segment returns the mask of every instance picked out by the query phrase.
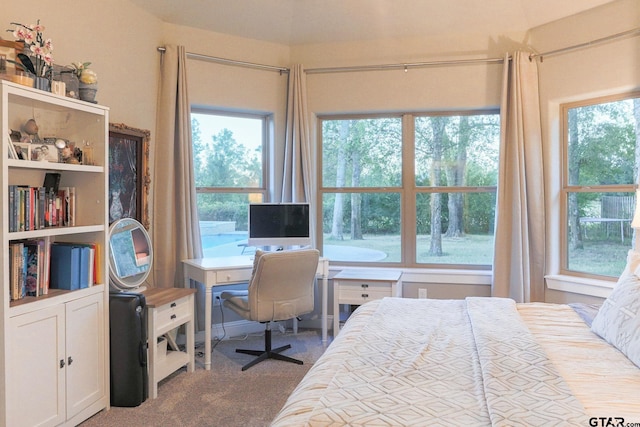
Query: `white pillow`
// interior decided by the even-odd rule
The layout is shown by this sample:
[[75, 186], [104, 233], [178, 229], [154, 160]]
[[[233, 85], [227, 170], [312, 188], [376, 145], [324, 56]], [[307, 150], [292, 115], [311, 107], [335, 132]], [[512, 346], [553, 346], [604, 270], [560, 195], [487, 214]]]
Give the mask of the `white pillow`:
[[627, 259], [627, 266], [621, 275], [612, 292], [603, 304], [593, 321], [591, 330], [624, 353], [633, 363], [640, 367], [640, 277], [640, 253], [630, 250]]

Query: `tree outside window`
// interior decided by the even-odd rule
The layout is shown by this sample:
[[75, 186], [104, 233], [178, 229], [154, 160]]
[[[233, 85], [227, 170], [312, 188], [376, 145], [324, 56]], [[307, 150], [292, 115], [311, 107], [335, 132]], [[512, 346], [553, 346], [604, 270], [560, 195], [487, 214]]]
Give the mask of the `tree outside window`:
[[463, 114], [414, 115], [410, 114], [362, 117], [321, 117], [320, 124], [322, 185], [319, 189], [322, 215], [322, 243], [324, 256], [334, 261], [406, 265], [437, 264], [489, 267], [492, 259], [499, 138], [499, 115], [495, 112], [471, 112]]
[[624, 267], [627, 251], [632, 247], [635, 234], [630, 224], [635, 208], [635, 188], [638, 182], [638, 167], [640, 156], [638, 145], [640, 141], [640, 99], [637, 94], [600, 98], [562, 106], [564, 129], [564, 168], [562, 193], [563, 230], [561, 244], [564, 249], [562, 255], [563, 272], [576, 275], [617, 277]]
[[247, 251], [248, 207], [250, 202], [261, 202], [265, 197], [265, 141], [267, 117], [263, 116], [234, 114], [204, 110], [192, 111], [192, 138], [197, 204], [204, 257], [238, 255]]

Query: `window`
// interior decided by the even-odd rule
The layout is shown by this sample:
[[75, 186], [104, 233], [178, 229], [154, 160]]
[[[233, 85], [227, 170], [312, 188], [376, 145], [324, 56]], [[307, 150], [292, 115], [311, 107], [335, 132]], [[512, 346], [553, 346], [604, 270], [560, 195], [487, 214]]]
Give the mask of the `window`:
[[563, 273], [585, 276], [606, 276], [617, 277], [625, 266], [626, 254], [633, 244], [634, 231], [630, 226], [635, 206], [634, 190], [638, 180], [638, 136], [640, 132], [640, 99], [637, 94], [594, 99], [588, 101], [562, 105], [564, 129], [564, 168], [561, 200], [562, 204], [563, 230], [561, 242]]
[[407, 265], [432, 265], [490, 267], [492, 259], [499, 138], [499, 115], [493, 111], [430, 115], [409, 114], [365, 117], [320, 117], [321, 183], [319, 190], [322, 231], [320, 236], [324, 256], [333, 261]]
[[245, 250], [247, 241], [248, 220], [248, 203], [253, 202], [261, 202], [266, 199], [266, 133], [268, 117], [244, 114], [234, 114], [204, 110], [193, 110], [191, 116], [195, 179], [199, 220], [204, 257], [239, 255]]

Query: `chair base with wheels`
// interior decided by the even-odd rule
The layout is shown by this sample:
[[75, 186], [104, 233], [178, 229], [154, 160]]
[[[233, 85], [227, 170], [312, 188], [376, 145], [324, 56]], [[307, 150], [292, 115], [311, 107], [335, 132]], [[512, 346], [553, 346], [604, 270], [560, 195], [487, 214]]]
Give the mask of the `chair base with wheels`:
[[285, 345], [274, 349], [272, 349], [271, 334], [271, 323], [267, 321], [265, 331], [265, 350], [236, 349], [236, 353], [239, 353], [257, 356], [256, 358], [242, 367], [242, 372], [261, 362], [268, 359], [275, 359], [302, 365], [303, 361], [280, 354], [283, 351], [291, 348], [290, 344]]

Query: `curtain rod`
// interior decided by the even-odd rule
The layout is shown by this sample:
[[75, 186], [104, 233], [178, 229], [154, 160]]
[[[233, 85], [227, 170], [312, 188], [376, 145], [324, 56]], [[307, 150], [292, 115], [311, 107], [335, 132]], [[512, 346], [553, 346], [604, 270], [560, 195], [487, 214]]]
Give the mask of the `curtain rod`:
[[489, 58], [485, 59], [448, 60], [438, 61], [411, 63], [389, 64], [362, 66], [337, 67], [319, 68], [306, 69], [305, 72], [309, 74], [334, 73], [364, 71], [376, 71], [402, 69], [406, 71], [411, 68], [419, 68], [439, 66], [459, 65], [483, 63], [501, 63], [505, 60], [502, 58]]
[[540, 61], [542, 62], [544, 57], [552, 56], [569, 52], [601, 44], [625, 37], [631, 37], [635, 36], [640, 35], [640, 28], [637, 28], [593, 40], [583, 43], [542, 53], [536, 54], [531, 54], [529, 58], [532, 59], [540, 56]]
[[[401, 69], [408, 71], [409, 68], [419, 68], [439, 66], [443, 66], [464, 65], [480, 63], [501, 63], [505, 60], [501, 58], [482, 59], [452, 60], [395, 64], [388, 64], [364, 66], [333, 67], [321, 68], [315, 68], [304, 70], [308, 74], [335, 73], [365, 71], [375, 71]], [[637, 36], [640, 35], [640, 28], [635, 28], [630, 30], [593, 40], [587, 42], [558, 49], [542, 53], [532, 54], [529, 57], [530, 60], [539, 57], [542, 62], [544, 56], [552, 56], [609, 42], [620, 38]], [[200, 54], [187, 52], [187, 56], [192, 58], [224, 64], [264, 70], [275, 71], [282, 73], [289, 73], [289, 68], [266, 65], [228, 59]], [[159, 52], [164, 53], [167, 49], [163, 47], [157, 47]]]
[[[289, 73], [289, 68], [254, 63], [223, 58], [201, 54], [188, 52], [186, 54], [189, 58], [201, 60], [218, 63], [226, 65], [238, 66], [248, 68], [258, 69], [278, 72], [282, 74], [285, 73]], [[158, 47], [157, 50], [162, 53], [166, 52], [166, 47]]]

